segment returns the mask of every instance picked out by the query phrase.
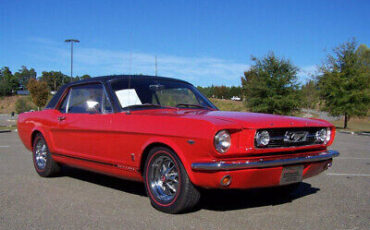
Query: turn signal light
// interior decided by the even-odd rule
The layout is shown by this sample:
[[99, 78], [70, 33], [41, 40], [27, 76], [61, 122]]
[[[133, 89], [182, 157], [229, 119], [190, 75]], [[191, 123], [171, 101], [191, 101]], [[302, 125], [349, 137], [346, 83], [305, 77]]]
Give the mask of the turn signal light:
[[229, 186], [231, 183], [231, 176], [227, 175], [225, 176], [221, 179], [221, 185], [224, 186]]
[[324, 165], [324, 170], [326, 170], [332, 166], [332, 162], [328, 162], [328, 163]]

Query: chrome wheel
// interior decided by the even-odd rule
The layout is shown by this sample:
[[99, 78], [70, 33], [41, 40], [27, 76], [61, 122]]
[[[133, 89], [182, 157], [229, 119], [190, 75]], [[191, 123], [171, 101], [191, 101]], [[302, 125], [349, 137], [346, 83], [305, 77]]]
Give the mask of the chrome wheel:
[[143, 176], [146, 191], [153, 207], [161, 211], [168, 213], [180, 213], [191, 209], [197, 204], [200, 198], [200, 193], [192, 183], [189, 178], [180, 158], [173, 150], [166, 147], [158, 146], [152, 148], [149, 152], [145, 162]]
[[168, 156], [160, 155], [153, 160], [149, 168], [149, 172], [148, 176], [150, 189], [155, 196], [159, 201], [164, 203], [169, 202], [174, 199], [179, 188], [179, 170], [172, 158]]
[[42, 139], [40, 139], [37, 143], [35, 147], [35, 160], [38, 168], [42, 170], [45, 169], [47, 161], [47, 157], [48, 151], [45, 141]]

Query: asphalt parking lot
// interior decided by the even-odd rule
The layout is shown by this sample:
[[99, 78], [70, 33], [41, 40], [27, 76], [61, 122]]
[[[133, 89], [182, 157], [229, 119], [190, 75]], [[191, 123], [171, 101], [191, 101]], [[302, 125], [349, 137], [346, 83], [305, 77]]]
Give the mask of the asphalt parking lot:
[[64, 168], [61, 176], [47, 179], [39, 177], [34, 170], [31, 155], [19, 140], [16, 132], [0, 133], [0, 229], [369, 229], [370, 223], [370, 137], [339, 133], [332, 148], [340, 151], [341, 155], [335, 160], [332, 168], [318, 176], [305, 180], [297, 192], [284, 197], [273, 189], [262, 189], [247, 191], [204, 191], [200, 206], [191, 213], [176, 215], [164, 214], [152, 208], [146, 195], [142, 184], [109, 177], [76, 169]]

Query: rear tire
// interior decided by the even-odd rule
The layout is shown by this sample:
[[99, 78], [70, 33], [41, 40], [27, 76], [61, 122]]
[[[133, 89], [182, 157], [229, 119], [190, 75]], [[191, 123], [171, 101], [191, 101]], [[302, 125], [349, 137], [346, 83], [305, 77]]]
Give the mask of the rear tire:
[[57, 175], [60, 171], [60, 167], [59, 164], [54, 161], [50, 153], [46, 142], [43, 136], [39, 132], [36, 136], [33, 143], [33, 161], [36, 172], [42, 177], [49, 177]]
[[181, 162], [176, 154], [170, 149], [163, 147], [155, 147], [150, 151], [145, 163], [144, 174], [144, 179], [146, 191], [153, 207], [163, 212], [175, 214], [187, 211], [194, 207], [198, 202], [200, 198], [200, 193], [191, 182]]

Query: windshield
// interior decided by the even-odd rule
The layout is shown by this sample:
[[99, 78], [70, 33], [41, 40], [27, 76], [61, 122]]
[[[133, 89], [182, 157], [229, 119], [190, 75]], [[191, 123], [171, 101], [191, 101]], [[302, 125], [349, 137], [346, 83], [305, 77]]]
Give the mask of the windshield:
[[130, 79], [115, 79], [111, 81], [111, 87], [122, 109], [134, 108], [138, 108], [142, 109], [149, 108], [175, 107], [180, 108], [211, 109], [218, 109], [192, 85], [182, 82], [158, 78], [133, 77]]

